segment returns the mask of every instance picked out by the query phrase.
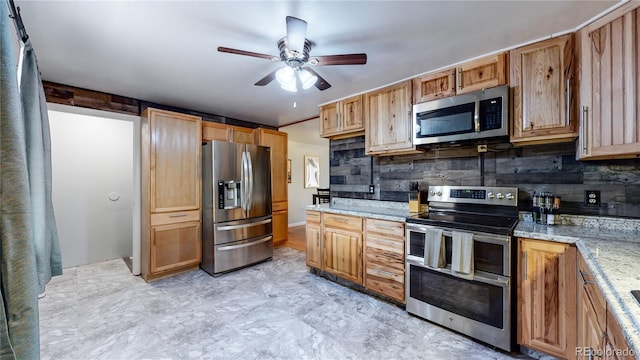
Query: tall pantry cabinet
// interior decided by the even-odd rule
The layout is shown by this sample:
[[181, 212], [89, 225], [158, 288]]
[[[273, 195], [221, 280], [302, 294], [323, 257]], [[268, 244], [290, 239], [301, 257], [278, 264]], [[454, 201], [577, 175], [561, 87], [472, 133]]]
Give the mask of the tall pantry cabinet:
[[201, 118], [152, 108], [147, 108], [141, 116], [141, 276], [148, 281], [176, 273], [197, 268], [201, 259], [201, 172], [200, 167], [201, 145]]
[[255, 129], [255, 143], [259, 145], [271, 147], [272, 198], [272, 218], [273, 240], [274, 245], [278, 245], [287, 241], [288, 235], [288, 193], [287, 170], [287, 165], [288, 133], [261, 128]]

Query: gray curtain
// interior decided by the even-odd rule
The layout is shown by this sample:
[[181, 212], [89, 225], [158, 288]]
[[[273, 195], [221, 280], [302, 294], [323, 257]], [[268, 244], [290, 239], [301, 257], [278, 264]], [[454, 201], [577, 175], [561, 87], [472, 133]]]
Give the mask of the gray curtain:
[[58, 237], [52, 201], [51, 150], [51, 144], [45, 94], [39, 72], [35, 53], [29, 40], [24, 47], [24, 58], [22, 66], [20, 86], [20, 92], [22, 100], [26, 140], [27, 160], [31, 201], [32, 221], [39, 289], [39, 293], [44, 293], [46, 284], [50, 281], [52, 275], [62, 275], [62, 268]]
[[[39, 79], [39, 74], [24, 74], [23, 100], [19, 94], [13, 40], [17, 34], [12, 30], [6, 3], [0, 5], [0, 121], [0, 294], [0, 359], [38, 359], [40, 355], [38, 297], [51, 276], [61, 273], [59, 251], [55, 226], [48, 228], [54, 221], [53, 217], [48, 215], [51, 209], [50, 194], [50, 160], [47, 154], [49, 147], [48, 121], [40, 119], [40, 125], [32, 125], [36, 119], [34, 112], [41, 114], [46, 107], [43, 103], [41, 84], [37, 96], [32, 95], [37, 92], [32, 88]], [[26, 61], [23, 74], [28, 71], [38, 72], [34, 56], [29, 66]], [[23, 106], [24, 100], [37, 103]], [[38, 180], [45, 184], [31, 185]], [[39, 126], [40, 140], [36, 140]], [[25, 119], [25, 112], [32, 118]], [[37, 76], [37, 81], [30, 77]], [[32, 190], [37, 197], [32, 197]]]

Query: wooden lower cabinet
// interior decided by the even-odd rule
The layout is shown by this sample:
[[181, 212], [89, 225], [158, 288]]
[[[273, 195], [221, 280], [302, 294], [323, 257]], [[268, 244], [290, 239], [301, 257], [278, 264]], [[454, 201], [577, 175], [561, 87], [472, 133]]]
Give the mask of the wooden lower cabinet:
[[150, 274], [153, 275], [172, 270], [187, 267], [191, 265], [197, 267], [201, 260], [201, 228], [199, 220], [191, 222], [177, 223], [154, 226], [151, 227], [151, 239]]
[[533, 349], [564, 359], [575, 358], [576, 328], [576, 248], [568, 244], [553, 242], [518, 238], [518, 307], [517, 311], [518, 327], [518, 343]]
[[323, 226], [322, 231], [323, 238], [322, 269], [324, 271], [341, 277], [362, 286], [363, 282], [362, 266], [363, 262], [362, 251], [362, 218], [354, 216], [343, 215], [330, 213], [324, 213], [322, 219]]
[[288, 210], [283, 210], [281, 211], [274, 211], [272, 214], [272, 226], [273, 240], [274, 246], [279, 245], [287, 241], [288, 237]]
[[405, 295], [405, 254], [404, 223], [384, 220], [372, 219], [367, 218], [365, 221], [364, 274], [364, 284], [366, 288], [404, 303]]
[[311, 222], [308, 220], [306, 224], [305, 234], [306, 236], [306, 264], [311, 267], [322, 269], [322, 238], [321, 227], [320, 223]]

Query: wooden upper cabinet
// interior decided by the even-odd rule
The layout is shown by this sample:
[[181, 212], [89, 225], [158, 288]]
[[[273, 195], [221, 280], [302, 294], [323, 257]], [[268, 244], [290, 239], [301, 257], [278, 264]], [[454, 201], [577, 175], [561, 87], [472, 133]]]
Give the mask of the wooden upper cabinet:
[[254, 144], [254, 129], [237, 126], [231, 126], [232, 133], [231, 138], [231, 142], [238, 143], [250, 144]]
[[332, 135], [338, 133], [339, 129], [338, 122], [338, 102], [322, 105], [320, 111], [320, 137], [327, 137]]
[[365, 138], [365, 152], [370, 155], [379, 155], [417, 152], [412, 143], [412, 81], [405, 81], [364, 95], [366, 127]]
[[581, 119], [577, 157], [581, 159], [607, 159], [640, 157], [640, 110], [638, 106], [640, 99], [640, 11], [638, 2], [630, 2], [595, 22], [583, 28], [580, 32], [581, 60], [580, 107]]
[[201, 198], [200, 191], [201, 118], [194, 116], [153, 109], [147, 109], [143, 115], [149, 116], [150, 146], [150, 213], [196, 210], [200, 209]]
[[254, 143], [254, 133], [253, 129], [230, 125], [205, 121], [202, 124], [202, 135], [203, 141], [223, 141], [239, 143], [252, 144]]
[[471, 92], [474, 91], [507, 84], [508, 82], [508, 53], [501, 53], [499, 54], [485, 57], [462, 64], [455, 67], [423, 75], [413, 79], [413, 96], [414, 104]]
[[203, 141], [230, 141], [231, 137], [231, 129], [228, 125], [214, 122], [204, 121], [202, 123], [202, 135]]
[[507, 59], [507, 53], [501, 53], [499, 54], [490, 56], [479, 59], [460, 65], [456, 68], [457, 73], [456, 80], [456, 94], [462, 94], [493, 87], [508, 84]]
[[415, 104], [451, 96], [455, 94], [456, 89], [455, 87], [456, 69], [448, 69], [446, 70], [440, 71], [424, 75], [413, 79], [413, 100]]
[[576, 248], [567, 244], [520, 238], [518, 244], [518, 307], [517, 311], [518, 327], [518, 343], [539, 351], [561, 358], [575, 358], [576, 330]]
[[358, 95], [340, 101], [322, 106], [320, 110], [320, 134], [322, 137], [337, 138], [351, 137], [361, 135], [364, 131], [363, 107], [362, 102], [362, 95]]
[[577, 137], [576, 125], [576, 85], [574, 73], [574, 57], [573, 34], [569, 34], [512, 50], [510, 54], [510, 85], [512, 89], [512, 102], [513, 106], [510, 142], [516, 145], [522, 145], [572, 141]]

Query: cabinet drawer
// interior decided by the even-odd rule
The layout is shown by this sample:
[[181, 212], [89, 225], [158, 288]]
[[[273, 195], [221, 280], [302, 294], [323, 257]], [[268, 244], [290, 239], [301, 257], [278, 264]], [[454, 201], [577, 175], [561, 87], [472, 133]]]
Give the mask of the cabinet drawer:
[[272, 203], [272, 211], [274, 212], [279, 211], [283, 211], [288, 210], [288, 202], [286, 201], [279, 201], [281, 202], [276, 202]]
[[200, 211], [196, 210], [197, 211], [185, 211], [177, 212], [161, 213], [151, 214], [151, 226], [155, 226], [159, 225], [177, 223], [181, 222], [198, 221], [200, 220]]
[[404, 242], [405, 234], [405, 228], [404, 223], [399, 222], [382, 220], [374, 219], [366, 219], [366, 232], [368, 233], [373, 232], [386, 235], [385, 237], [400, 239]]
[[367, 267], [365, 271], [365, 287], [370, 290], [374, 291], [391, 298], [404, 302], [405, 293], [404, 276], [404, 272], [401, 272], [387, 269], [374, 267]]
[[362, 232], [362, 218], [358, 217], [344, 215], [325, 213], [324, 216], [324, 226], [329, 227], [340, 228], [356, 232]]
[[311, 211], [307, 210], [306, 213], [306, 221], [309, 222], [320, 223], [321, 221], [321, 213], [316, 211]]
[[399, 239], [389, 238], [382, 236], [375, 235], [367, 233], [365, 244], [367, 252], [374, 250], [388, 252], [395, 255], [402, 260], [404, 260], [404, 246], [405, 244], [403, 239]]

